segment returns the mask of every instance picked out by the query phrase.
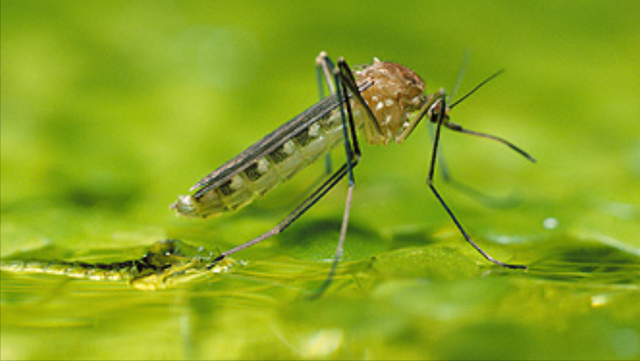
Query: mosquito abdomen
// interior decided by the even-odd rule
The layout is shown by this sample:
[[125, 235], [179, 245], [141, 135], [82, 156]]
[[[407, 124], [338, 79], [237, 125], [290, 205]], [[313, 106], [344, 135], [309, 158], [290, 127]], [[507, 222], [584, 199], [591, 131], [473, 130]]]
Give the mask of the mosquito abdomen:
[[295, 136], [278, 147], [264, 155], [217, 187], [213, 188], [198, 196], [183, 195], [171, 206], [184, 216], [204, 218], [239, 209], [251, 203], [256, 199], [293, 176], [308, 165], [327, 153], [342, 140], [342, 124], [339, 109], [334, 109], [308, 127], [302, 130]]

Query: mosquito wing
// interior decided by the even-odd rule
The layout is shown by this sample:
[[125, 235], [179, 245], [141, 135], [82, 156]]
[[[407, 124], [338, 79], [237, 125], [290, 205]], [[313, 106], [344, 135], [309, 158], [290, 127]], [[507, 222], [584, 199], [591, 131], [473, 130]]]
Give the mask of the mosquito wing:
[[189, 189], [198, 191], [193, 195], [196, 198], [221, 185], [235, 175], [244, 170], [257, 160], [281, 146], [307, 128], [312, 124], [339, 106], [343, 102], [338, 100], [336, 94], [325, 98], [273, 131], [238, 155], [230, 160], [195, 184]]

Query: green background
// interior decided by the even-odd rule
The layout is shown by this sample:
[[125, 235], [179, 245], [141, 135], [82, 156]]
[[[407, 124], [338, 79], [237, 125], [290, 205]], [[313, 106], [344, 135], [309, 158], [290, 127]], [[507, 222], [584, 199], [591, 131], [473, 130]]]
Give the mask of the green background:
[[322, 49], [353, 64], [370, 63], [373, 57], [404, 64], [422, 76], [431, 92], [454, 85], [466, 52], [471, 56], [458, 96], [501, 67], [508, 71], [454, 109], [451, 119], [471, 129], [504, 136], [533, 154], [539, 161], [533, 165], [497, 143], [448, 132], [442, 136], [443, 151], [453, 176], [499, 201], [490, 207], [438, 179], [436, 184], [468, 230], [488, 252], [502, 260], [530, 265], [528, 272], [501, 270], [487, 263], [465, 243], [425, 185], [430, 148], [428, 134], [421, 126], [403, 146], [364, 147], [362, 163], [356, 169], [357, 181], [345, 259], [335, 283], [319, 301], [305, 299], [324, 280], [336, 242], [347, 184], [342, 184], [284, 234], [234, 256], [248, 263], [228, 274], [158, 292], [135, 291], [122, 283], [69, 281], [60, 276], [1, 274], [1, 359], [362, 359], [640, 359], [640, 137], [639, 40], [640, 3], [633, 1], [316, 1], [1, 1], [1, 256], [42, 249], [64, 249], [70, 256], [133, 259], [155, 241], [171, 238], [221, 251], [248, 240], [275, 225], [301, 200], [322, 169], [312, 169], [244, 211], [207, 221], [176, 218], [167, 206], [201, 177], [318, 100], [313, 60]]

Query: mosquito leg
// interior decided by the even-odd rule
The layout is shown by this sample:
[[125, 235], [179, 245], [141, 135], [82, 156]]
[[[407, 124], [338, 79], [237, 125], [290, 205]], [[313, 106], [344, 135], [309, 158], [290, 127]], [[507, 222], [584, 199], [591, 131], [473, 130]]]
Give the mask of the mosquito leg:
[[[342, 79], [345, 79], [345, 67], [350, 75], [350, 71], [343, 59], [339, 59], [339, 68], [335, 72], [335, 80], [337, 87], [337, 94], [339, 99], [344, 99], [344, 106], [340, 107], [340, 111], [343, 128], [343, 135], [345, 143], [345, 149], [349, 174], [349, 182], [350, 186], [354, 185], [355, 181], [353, 173], [352, 158], [355, 152], [356, 164], [360, 157], [361, 153], [355, 127], [355, 124], [346, 86]], [[361, 95], [356, 88], [354, 92], [353, 96], [357, 98]], [[353, 141], [353, 149], [351, 143]]]
[[[443, 121], [445, 120], [446, 103], [445, 105], [446, 99], [443, 95], [440, 102], [440, 106], [438, 110], [436, 127], [433, 147], [427, 183], [434, 194], [467, 242], [472, 246], [483, 256], [489, 261], [506, 268], [519, 269], [526, 269], [526, 266], [503, 263], [492, 257], [479, 247], [471, 238], [464, 229], [444, 200], [436, 189], [433, 182], [436, 164], [438, 144]], [[438, 103], [437, 101], [432, 108], [433, 110]]]
[[346, 236], [353, 193], [354, 185], [350, 184], [348, 188], [347, 195], [339, 239], [334, 256], [331, 268], [328, 275], [323, 283], [309, 298], [312, 299], [317, 299], [328, 289], [337, 271], [338, 266], [342, 258], [344, 250], [344, 243]]
[[[438, 154], [438, 162], [441, 175], [442, 179], [446, 182], [450, 182], [451, 180], [450, 173], [444, 156], [442, 146], [440, 146], [440, 151]], [[435, 137], [435, 125], [430, 122], [428, 124], [429, 136], [432, 142], [432, 144]]]
[[[325, 83], [331, 94], [336, 94], [335, 85], [332, 80], [332, 75], [335, 67], [333, 63], [326, 53], [323, 50], [316, 59], [316, 72], [319, 97], [321, 101], [324, 97]], [[332, 170], [332, 162], [331, 155], [329, 152], [325, 157], [325, 175], [331, 174]]]
[[345, 163], [308, 197], [291, 213], [273, 228], [252, 240], [238, 246], [222, 253], [211, 262], [207, 267], [209, 269], [213, 268], [219, 262], [228, 256], [254, 245], [282, 232], [294, 222], [318, 201], [342, 179], [347, 175], [347, 166]]
[[[439, 148], [437, 161], [441, 177], [445, 182], [458, 191], [468, 196], [479, 203], [485, 206], [498, 209], [503, 208], [509, 208], [518, 204], [520, 200], [512, 195], [507, 195], [502, 197], [489, 194], [481, 190], [466, 183], [460, 181], [453, 176], [446, 162], [443, 152], [442, 145], [440, 145]], [[430, 139], [433, 144], [435, 128], [433, 123], [429, 122], [428, 127]]]
[[[379, 124], [376, 119], [372, 111], [362, 97], [354, 76], [350, 68], [346, 62], [343, 58], [339, 58], [337, 66], [339, 70], [337, 73], [339, 76], [341, 81], [346, 87], [353, 96], [357, 102], [363, 109], [367, 114], [367, 115], [373, 123], [378, 133], [382, 135], [382, 131]], [[352, 138], [357, 140], [355, 133], [355, 127], [352, 127], [351, 130], [352, 134]], [[345, 90], [345, 96], [347, 94]]]
[[[470, 55], [469, 49], [464, 54], [462, 63], [459, 71], [454, 85], [451, 90], [448, 94], [447, 98], [447, 104], [451, 102], [453, 97], [457, 91], [461, 83], [468, 66]], [[448, 166], [447, 166], [442, 147], [441, 146], [438, 156], [439, 167], [442, 179], [448, 183], [452, 183], [452, 178], [451, 178]], [[434, 137], [434, 123], [429, 122], [428, 130], [429, 130], [430, 139], [433, 141]]]
[[316, 59], [316, 71], [319, 95], [322, 100], [324, 97], [324, 84], [325, 82], [331, 94], [336, 94], [335, 86], [333, 82], [333, 73], [335, 66], [334, 64], [325, 52], [321, 52]]
[[343, 75], [339, 69], [334, 69], [336, 88], [339, 98], [345, 100], [340, 108], [345, 140], [345, 150], [347, 161], [291, 213], [273, 228], [252, 240], [220, 254], [207, 266], [210, 270], [220, 261], [232, 254], [250, 247], [284, 231], [288, 227], [317, 202], [342, 179], [348, 175], [349, 185], [339, 239], [331, 269], [326, 279], [319, 289], [313, 294], [312, 298], [316, 298], [322, 295], [330, 285], [337, 270], [337, 266], [342, 258], [348, 223], [355, 182], [352, 169], [357, 165], [361, 155], [357, 139], [355, 135], [355, 126], [352, 110], [348, 99], [346, 86], [341, 81]]
[[[349, 183], [339, 238], [334, 257], [331, 269], [325, 281], [311, 297], [313, 299], [320, 297], [326, 290], [329, 286], [337, 270], [338, 265], [342, 258], [344, 250], [344, 244], [346, 237], [351, 206], [355, 184], [355, 178], [353, 173], [353, 169], [358, 162], [361, 156], [359, 145], [355, 129], [355, 124], [349, 98], [347, 95], [347, 89], [345, 83], [341, 81], [343, 76], [342, 70], [339, 68], [335, 70], [335, 82], [339, 99], [344, 99], [344, 106], [340, 106], [340, 111], [343, 128], [343, 132], [345, 153], [347, 160], [346, 164]], [[359, 92], [356, 88], [357, 95], [353, 96], [359, 96]], [[341, 58], [339, 64], [344, 62]]]

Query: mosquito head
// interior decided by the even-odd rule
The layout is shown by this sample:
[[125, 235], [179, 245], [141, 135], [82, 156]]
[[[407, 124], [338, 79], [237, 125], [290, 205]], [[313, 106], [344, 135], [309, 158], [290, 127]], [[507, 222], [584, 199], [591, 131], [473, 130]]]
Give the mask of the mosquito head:
[[437, 123], [442, 117], [442, 123], [446, 125], [450, 123], [449, 121], [450, 117], [449, 114], [452, 109], [470, 96], [490, 81], [505, 71], [501, 69], [484, 80], [460, 98], [449, 105], [448, 103], [451, 96], [458, 86], [460, 82], [460, 76], [456, 84], [456, 85], [449, 96], [446, 96], [443, 88], [438, 93], [431, 95], [433, 102], [426, 115], [429, 120], [433, 123]]
[[445, 125], [449, 123], [450, 118], [449, 114], [452, 107], [446, 104], [446, 96], [444, 96], [444, 90], [442, 90], [434, 96], [438, 97], [436, 98], [427, 113], [426, 116], [429, 121], [433, 123], [437, 123], [442, 118], [441, 123]]

